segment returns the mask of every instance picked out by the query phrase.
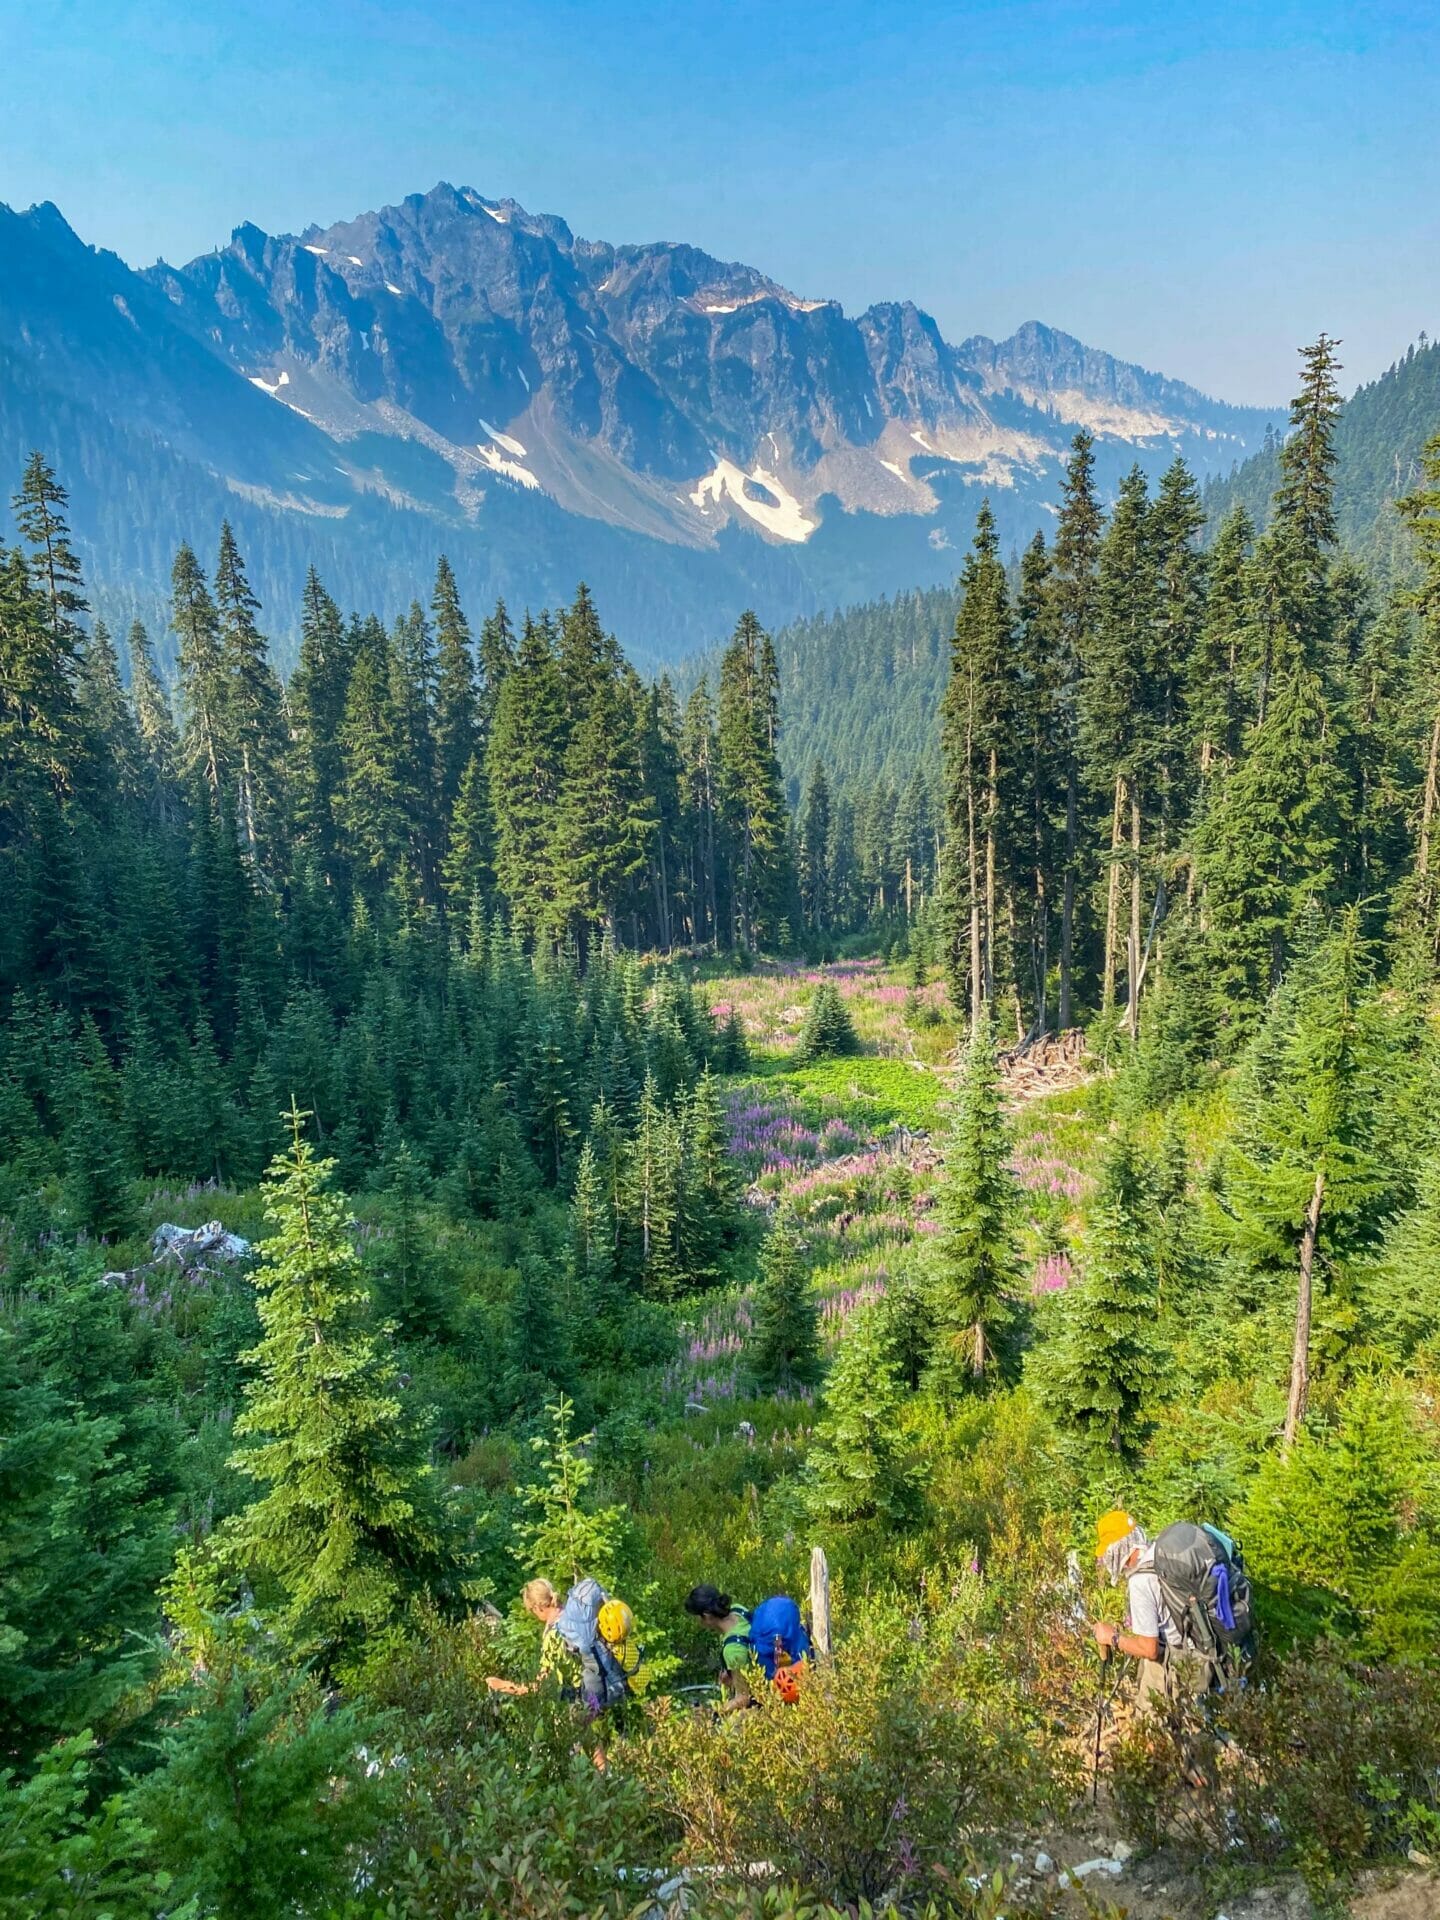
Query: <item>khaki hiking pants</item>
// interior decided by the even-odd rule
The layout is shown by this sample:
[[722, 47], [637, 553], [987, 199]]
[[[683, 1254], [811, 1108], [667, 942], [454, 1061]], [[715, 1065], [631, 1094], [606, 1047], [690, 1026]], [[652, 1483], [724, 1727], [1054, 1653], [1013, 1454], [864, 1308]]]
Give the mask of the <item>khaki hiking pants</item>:
[[1210, 1691], [1213, 1683], [1213, 1664], [1201, 1654], [1169, 1650], [1161, 1661], [1144, 1660], [1140, 1664], [1136, 1703], [1143, 1708], [1153, 1702], [1202, 1698]]

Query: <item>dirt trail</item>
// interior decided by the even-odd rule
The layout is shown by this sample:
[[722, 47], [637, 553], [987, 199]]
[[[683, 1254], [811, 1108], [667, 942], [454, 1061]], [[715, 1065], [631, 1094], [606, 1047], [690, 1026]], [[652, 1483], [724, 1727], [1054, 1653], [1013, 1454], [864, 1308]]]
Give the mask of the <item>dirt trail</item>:
[[1127, 1920], [1323, 1920], [1342, 1912], [1352, 1920], [1440, 1920], [1440, 1871], [1433, 1867], [1396, 1866], [1363, 1873], [1340, 1908], [1317, 1905], [1297, 1874], [1224, 1896], [1206, 1886], [1204, 1876], [1167, 1849], [1147, 1855], [1134, 1851], [1117, 1836], [1102, 1793], [1100, 1807], [1086, 1820], [1016, 1843], [1012, 1856], [1022, 1894], [1048, 1889], [1057, 1895], [1057, 1913], [1067, 1920], [1095, 1920], [1112, 1906]]

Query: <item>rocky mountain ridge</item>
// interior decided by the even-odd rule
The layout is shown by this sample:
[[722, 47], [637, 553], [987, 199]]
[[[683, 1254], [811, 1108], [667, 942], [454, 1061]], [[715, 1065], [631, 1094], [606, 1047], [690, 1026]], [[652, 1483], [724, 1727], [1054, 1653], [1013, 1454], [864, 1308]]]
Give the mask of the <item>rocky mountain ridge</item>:
[[[1106, 484], [1137, 460], [1157, 468], [1182, 451], [1202, 475], [1229, 472], [1279, 415], [1226, 405], [1032, 322], [1003, 343], [977, 336], [954, 346], [913, 302], [882, 303], [851, 319], [835, 300], [796, 295], [755, 269], [679, 243], [621, 246], [578, 239], [561, 220], [443, 183], [389, 207], [292, 237], [241, 224], [227, 245], [180, 268], [161, 263], [141, 273], [80, 242], [51, 205], [0, 215], [0, 354], [16, 372], [16, 393], [0, 406], [0, 452], [13, 464], [23, 442], [45, 445], [74, 486], [74, 463], [133, 494], [125, 453], [100, 458], [89, 440], [137, 437], [169, 475], [161, 491], [246, 516], [260, 571], [287, 593], [302, 535], [315, 536], [343, 598], [371, 595], [392, 611], [404, 555], [422, 572], [445, 549], [472, 590], [539, 603], [586, 573], [628, 641], [642, 652], [676, 651], [723, 630], [740, 604], [756, 599], [767, 621], [952, 574], [982, 491], [993, 495], [1005, 538], [1021, 540], [1053, 510], [1061, 461], [1077, 425], [1091, 427]], [[96, 532], [82, 509], [78, 531], [99, 550]], [[207, 549], [214, 531], [180, 529]]]

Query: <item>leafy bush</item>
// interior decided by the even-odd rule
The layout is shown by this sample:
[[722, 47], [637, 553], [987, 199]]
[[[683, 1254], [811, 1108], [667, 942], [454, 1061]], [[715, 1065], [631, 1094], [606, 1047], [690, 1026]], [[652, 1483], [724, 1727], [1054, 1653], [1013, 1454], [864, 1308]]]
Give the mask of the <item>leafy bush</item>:
[[[1177, 1844], [1201, 1858], [1242, 1858], [1257, 1866], [1297, 1866], [1316, 1884], [1370, 1860], [1440, 1844], [1440, 1673], [1433, 1668], [1359, 1665], [1329, 1646], [1290, 1660], [1262, 1682], [1214, 1701], [1141, 1718], [1115, 1750], [1115, 1798], [1132, 1833], [1145, 1845]], [[1202, 1790], [1179, 1797], [1175, 1787], [1187, 1759], [1208, 1783]]]
[[431, 1753], [406, 1769], [392, 1813], [376, 1845], [373, 1883], [379, 1895], [374, 1912], [388, 1920], [448, 1920], [455, 1914], [522, 1920], [611, 1920], [635, 1912], [636, 1900], [623, 1875], [635, 1865], [668, 1858], [673, 1842], [641, 1784], [612, 1751], [601, 1767], [590, 1750], [595, 1734], [578, 1737], [574, 1714], [544, 1696], [505, 1703], [505, 1723], [465, 1748]]
[[1395, 1386], [1365, 1381], [1349, 1391], [1331, 1428], [1303, 1428], [1288, 1456], [1271, 1453], [1264, 1461], [1236, 1518], [1260, 1590], [1263, 1624], [1285, 1643], [1330, 1630], [1347, 1635], [1361, 1652], [1389, 1657], [1425, 1655], [1440, 1641], [1440, 1457], [1432, 1440], [1422, 1434], [1407, 1396]]
[[793, 1708], [766, 1697], [760, 1707], [716, 1726], [707, 1719], [677, 1715], [658, 1724], [652, 1742], [636, 1757], [657, 1795], [684, 1823], [684, 1855], [738, 1874], [760, 1859], [807, 1891], [843, 1904], [903, 1891], [910, 1898], [944, 1885], [943, 1866], [955, 1867], [994, 1830], [1038, 1811], [1055, 1787], [1058, 1763], [1051, 1744], [995, 1670], [958, 1658], [943, 1620], [927, 1631], [897, 1609], [877, 1609], [845, 1644], [843, 1662], [810, 1670]]
[[[145, 1861], [151, 1835], [120, 1795], [110, 1796], [96, 1809], [87, 1808], [92, 1745], [88, 1733], [56, 1744], [43, 1758], [34, 1776], [21, 1782], [9, 1769], [0, 1773], [0, 1920], [115, 1920], [146, 1920], [156, 1912], [170, 1880], [151, 1871]], [[170, 1907], [175, 1920], [184, 1920], [193, 1910]]]
[[[842, 1908], [814, 1897], [795, 1886], [745, 1886], [721, 1882], [696, 1892], [688, 1889], [684, 1909], [685, 1920], [876, 1920], [877, 1910], [868, 1900]], [[1038, 1904], [1016, 1894], [1011, 1876], [998, 1872], [986, 1879], [945, 1873], [945, 1892], [918, 1905], [882, 1906], [878, 1911], [888, 1914], [902, 1913], [914, 1920], [1005, 1920], [1026, 1920], [1053, 1912], [1053, 1904], [1043, 1892], [1038, 1897]], [[1121, 1912], [1109, 1903], [1089, 1905], [1090, 1920], [1122, 1920]], [[668, 1908], [665, 1920], [672, 1920], [678, 1909]]]
[[204, 1913], [218, 1920], [275, 1920], [331, 1912], [354, 1881], [360, 1845], [372, 1835], [389, 1781], [367, 1762], [366, 1744], [382, 1736], [383, 1723], [351, 1706], [329, 1711], [311, 1680], [290, 1678], [264, 1694], [238, 1670], [196, 1688], [162, 1750], [164, 1764], [141, 1782], [132, 1795], [133, 1810], [153, 1832], [155, 1855], [173, 1875], [178, 1895], [195, 1897]]

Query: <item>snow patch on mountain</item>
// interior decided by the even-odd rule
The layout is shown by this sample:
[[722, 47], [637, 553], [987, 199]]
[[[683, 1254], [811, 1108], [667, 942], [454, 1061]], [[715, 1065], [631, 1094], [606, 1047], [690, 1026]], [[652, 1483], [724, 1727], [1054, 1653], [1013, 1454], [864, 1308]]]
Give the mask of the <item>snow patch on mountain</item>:
[[[507, 459], [492, 446], [478, 446], [478, 452], [481, 462], [493, 472], [531, 490], [540, 490], [540, 483], [535, 475], [515, 461]], [[512, 440], [508, 445], [515, 446]]]
[[[819, 523], [808, 519], [801, 504], [776, 475], [758, 465], [748, 477], [734, 462], [721, 458], [711, 472], [702, 478], [688, 498], [703, 514], [727, 500], [746, 514], [761, 528], [775, 537], [794, 543], [803, 543], [814, 533]], [[758, 488], [771, 497], [767, 500], [754, 498], [749, 488]]]
[[1020, 396], [1042, 410], [1053, 412], [1066, 422], [1083, 426], [1095, 434], [1137, 443], [1175, 435], [1193, 428], [1191, 423], [1156, 412], [1128, 406], [1118, 401], [1092, 397], [1077, 389], [1038, 391], [1017, 387]]
[[492, 440], [506, 451], [522, 459], [527, 457], [527, 450], [519, 441], [497, 429], [482, 417], [479, 423]]
[[308, 243], [302, 243], [304, 250], [316, 256], [327, 256], [330, 250], [328, 248], [322, 247]]
[[389, 281], [383, 282], [387, 290], [393, 295], [399, 297], [403, 297], [402, 289]]

